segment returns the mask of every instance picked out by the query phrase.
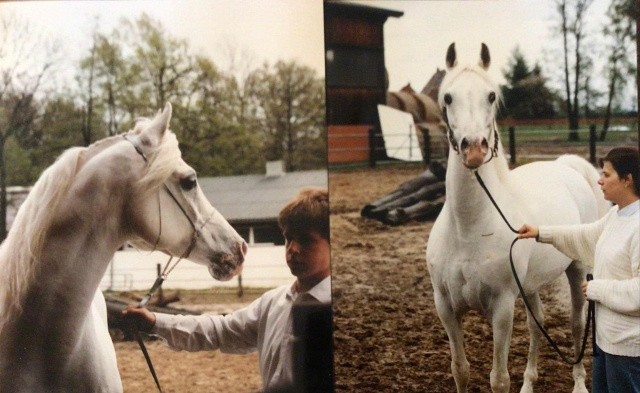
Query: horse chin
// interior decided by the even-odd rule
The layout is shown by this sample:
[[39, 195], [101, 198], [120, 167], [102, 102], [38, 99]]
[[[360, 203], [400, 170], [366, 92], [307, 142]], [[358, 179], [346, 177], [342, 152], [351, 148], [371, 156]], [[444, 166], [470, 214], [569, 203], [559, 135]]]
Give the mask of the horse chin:
[[228, 281], [241, 273], [243, 269], [243, 265], [233, 266], [228, 263], [214, 263], [210, 265], [209, 264], [208, 268], [210, 275], [215, 279], [219, 281]]
[[463, 165], [467, 168], [473, 170], [474, 170], [480, 167], [483, 163], [484, 161], [482, 156], [479, 160], [476, 156], [475, 158], [471, 159], [467, 158], [463, 161]]

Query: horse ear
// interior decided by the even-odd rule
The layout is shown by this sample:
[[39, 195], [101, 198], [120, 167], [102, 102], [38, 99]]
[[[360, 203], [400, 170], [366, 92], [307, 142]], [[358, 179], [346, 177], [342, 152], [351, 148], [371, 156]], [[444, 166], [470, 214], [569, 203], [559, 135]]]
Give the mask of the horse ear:
[[485, 71], [489, 68], [491, 60], [490, 57], [490, 53], [488, 48], [486, 44], [482, 43], [481, 47], [481, 51], [479, 64]]
[[156, 115], [149, 126], [143, 133], [149, 143], [154, 146], [158, 145], [162, 139], [169, 126], [169, 122], [171, 118], [172, 112], [172, 106], [168, 101], [167, 103], [162, 111]]
[[455, 48], [455, 43], [451, 43], [449, 47], [448, 48], [446, 56], [446, 65], [448, 70], [452, 69], [453, 68], [457, 65], [457, 56]]

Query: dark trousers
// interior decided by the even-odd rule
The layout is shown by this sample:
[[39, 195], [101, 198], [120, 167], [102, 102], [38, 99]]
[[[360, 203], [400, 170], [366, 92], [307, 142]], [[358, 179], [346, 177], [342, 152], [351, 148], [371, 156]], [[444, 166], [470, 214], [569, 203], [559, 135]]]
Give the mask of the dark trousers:
[[598, 356], [593, 357], [592, 389], [592, 393], [640, 393], [640, 357], [631, 357], [608, 354], [597, 347]]

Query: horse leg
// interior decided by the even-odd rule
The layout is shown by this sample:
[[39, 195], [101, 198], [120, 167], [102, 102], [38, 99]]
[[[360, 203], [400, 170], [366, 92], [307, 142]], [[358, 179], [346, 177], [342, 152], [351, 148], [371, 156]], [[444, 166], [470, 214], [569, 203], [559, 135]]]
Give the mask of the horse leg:
[[519, 393], [533, 393], [533, 386], [536, 382], [538, 378], [538, 356], [542, 334], [533, 318], [534, 316], [540, 324], [544, 326], [544, 317], [543, 308], [538, 291], [533, 293], [526, 294], [528, 302], [531, 308], [531, 311], [527, 310], [527, 321], [530, 334], [530, 345], [527, 366], [524, 375], [523, 385]]
[[[569, 266], [565, 273], [568, 279], [570, 287], [572, 308], [571, 309], [571, 322], [572, 334], [574, 345], [574, 354], [576, 358], [579, 355], [582, 343], [582, 339], [584, 332], [584, 306], [586, 302], [581, 289], [581, 285], [585, 279], [586, 270], [581, 262], [573, 261]], [[574, 386], [573, 393], [587, 393], [588, 391], [585, 384], [586, 372], [582, 361], [573, 366], [573, 370]]]
[[437, 313], [447, 333], [449, 340], [451, 356], [452, 359], [451, 364], [452, 373], [455, 381], [458, 393], [466, 393], [469, 379], [469, 363], [466, 358], [464, 346], [464, 333], [462, 328], [461, 317], [456, 314], [448, 297], [435, 290], [434, 297]]
[[493, 329], [493, 340], [494, 344], [493, 365], [490, 377], [492, 392], [497, 393], [508, 393], [510, 389], [510, 379], [507, 366], [509, 349], [513, 326], [513, 322], [515, 298], [512, 294], [504, 294], [493, 299], [492, 312], [489, 316]]

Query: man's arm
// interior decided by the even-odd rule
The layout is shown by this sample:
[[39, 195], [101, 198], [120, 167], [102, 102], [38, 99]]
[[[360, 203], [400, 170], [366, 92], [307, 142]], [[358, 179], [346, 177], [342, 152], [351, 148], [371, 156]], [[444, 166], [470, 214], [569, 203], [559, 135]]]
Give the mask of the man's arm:
[[153, 313], [143, 308], [128, 307], [123, 313], [124, 317], [129, 319], [137, 324], [140, 330], [158, 336], [172, 349], [192, 351], [211, 350], [219, 349], [226, 353], [249, 353], [257, 350], [258, 342], [258, 332], [261, 313], [261, 302], [259, 298], [250, 305], [225, 316], [204, 314], [195, 316], [173, 315], [158, 313]]

